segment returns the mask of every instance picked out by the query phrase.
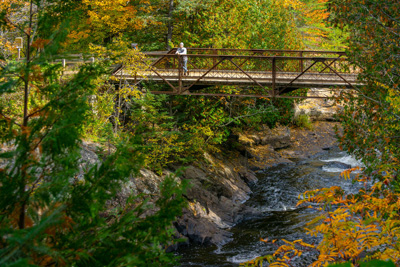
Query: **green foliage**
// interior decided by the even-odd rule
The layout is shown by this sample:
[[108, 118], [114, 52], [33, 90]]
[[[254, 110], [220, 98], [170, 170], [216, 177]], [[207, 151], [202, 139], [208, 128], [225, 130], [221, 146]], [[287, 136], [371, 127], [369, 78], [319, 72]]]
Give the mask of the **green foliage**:
[[[176, 97], [177, 109], [179, 113], [178, 122], [181, 127], [196, 136], [198, 141], [205, 140], [205, 144], [220, 144], [225, 141], [230, 132], [227, 129], [221, 126], [227, 121], [226, 113], [222, 106], [223, 99], [203, 97], [194, 98], [192, 97], [183, 96], [181, 97]], [[196, 144], [197, 146], [201, 144]]]
[[344, 51], [348, 46], [348, 41], [350, 36], [350, 32], [349, 27], [345, 26], [341, 28], [336, 27], [331, 24], [331, 26], [329, 29], [327, 37], [327, 41], [323, 42], [321, 45], [322, 48], [327, 50], [330, 51]]
[[[208, 2], [198, 14], [194, 15], [204, 23], [199, 24], [190, 21], [189, 18], [195, 14], [181, 13], [179, 7], [177, 10], [178, 14], [187, 20], [181, 22], [179, 27], [184, 30], [175, 39], [186, 40], [190, 46], [201, 47], [254, 48], [272, 48], [276, 49], [291, 48], [300, 48], [302, 42], [296, 42], [296, 39], [301, 37], [292, 29], [294, 28], [290, 20], [282, 19], [290, 17], [290, 13], [283, 2], [265, 1], [237, 1], [226, 1]], [[189, 29], [195, 29], [194, 31]]]
[[349, 262], [347, 262], [345, 263], [332, 264], [328, 266], [330, 267], [352, 267], [352, 264]]
[[275, 127], [277, 123], [283, 121], [282, 117], [280, 115], [279, 109], [274, 106], [269, 106], [265, 107], [261, 105], [257, 105], [254, 107], [246, 107], [246, 113], [251, 114], [255, 114], [255, 115], [244, 118], [240, 120], [240, 123], [236, 123], [236, 125], [241, 125], [242, 128], [246, 129], [250, 128], [254, 128], [259, 130], [259, 126], [266, 125], [271, 128]]
[[366, 2], [360, 1], [333, 2], [338, 24], [347, 25], [351, 30], [350, 44], [348, 52], [351, 61], [359, 68], [363, 70], [359, 77], [365, 85], [356, 88], [356, 94], [345, 95], [346, 104], [343, 113], [340, 117], [344, 131], [340, 137], [342, 147], [363, 161], [367, 167], [365, 171], [370, 175], [381, 177], [382, 171], [387, 171], [396, 176], [398, 172], [400, 150], [398, 145], [400, 109], [398, 104], [399, 94], [400, 76], [398, 75], [400, 62], [398, 57], [393, 57], [398, 51], [400, 44], [398, 36], [400, 32], [400, 25], [396, 19], [400, 5], [398, 1], [387, 0], [383, 1], [370, 1]]
[[192, 144], [185, 134], [178, 130], [175, 120], [164, 105], [166, 102], [167, 97], [162, 95], [156, 96], [149, 93], [140, 96], [140, 98], [132, 98], [131, 103], [129, 119], [125, 129], [132, 135], [141, 136], [143, 141], [141, 149], [144, 157], [146, 166], [160, 173], [168, 164], [186, 161], [193, 153]]
[[151, 5], [157, 6], [157, 10], [152, 18], [157, 23], [148, 23], [145, 31], [138, 31], [130, 37], [141, 42], [146, 50], [160, 50], [166, 48], [165, 36], [171, 23], [173, 27], [172, 43], [176, 45], [182, 40], [189, 47], [243, 48], [284, 49], [301, 49], [305, 47], [315, 47], [322, 43], [328, 42], [328, 28], [326, 24], [329, 14], [327, 10], [327, 1], [298, 1], [294, 0], [278, 1], [257, 1], [253, 0], [247, 1], [239, 0], [229, 1], [225, 0], [209, 1], [190, 0], [186, 1], [173, 1], [173, 6], [170, 10], [170, 1], [154, 1]]
[[301, 128], [305, 128], [309, 130], [313, 130], [312, 120], [311, 122], [309, 115], [305, 114], [299, 114], [298, 116], [294, 118], [294, 124], [299, 127]]
[[395, 265], [392, 261], [388, 260], [390, 261], [374, 260], [373, 260], [363, 263], [360, 264], [361, 267], [395, 267]]
[[[279, 101], [275, 105], [269, 100], [264, 99], [229, 97], [198, 97], [153, 95], [149, 93], [140, 94], [124, 100], [129, 108], [124, 111], [124, 118], [121, 131], [116, 134], [121, 136], [138, 135], [142, 137], [141, 153], [145, 159], [145, 166], [160, 173], [170, 164], [185, 163], [201, 158], [203, 152], [209, 150], [216, 151], [220, 145], [226, 141], [231, 132], [232, 128], [240, 128], [244, 129], [253, 128], [257, 129], [262, 125], [267, 125], [272, 128], [278, 123], [291, 122], [293, 100]], [[146, 84], [147, 89], [158, 85]], [[280, 103], [287, 104], [279, 107]]]

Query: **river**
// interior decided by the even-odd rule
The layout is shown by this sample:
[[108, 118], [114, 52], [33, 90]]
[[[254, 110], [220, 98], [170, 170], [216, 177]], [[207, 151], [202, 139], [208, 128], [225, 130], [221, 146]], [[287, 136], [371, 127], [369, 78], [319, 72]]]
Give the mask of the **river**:
[[[318, 242], [318, 240], [307, 235], [304, 229], [306, 223], [316, 216], [316, 210], [296, 207], [299, 195], [305, 191], [314, 189], [339, 185], [347, 192], [354, 192], [358, 189], [357, 185], [340, 177], [340, 172], [347, 168], [345, 164], [355, 167], [361, 165], [355, 159], [336, 148], [335, 148], [318, 154], [311, 158], [304, 160], [298, 160], [292, 164], [282, 164], [258, 173], [259, 182], [251, 187], [253, 192], [246, 204], [258, 210], [260, 214], [249, 218], [229, 230], [232, 234], [231, 241], [219, 247], [190, 246], [181, 248], [177, 253], [181, 258], [181, 266], [216, 267], [236, 267], [241, 263], [259, 256], [273, 253], [276, 248], [271, 244], [261, 243], [260, 238], [293, 240], [302, 239], [308, 242]], [[296, 265], [306, 267], [315, 255], [309, 255]]]

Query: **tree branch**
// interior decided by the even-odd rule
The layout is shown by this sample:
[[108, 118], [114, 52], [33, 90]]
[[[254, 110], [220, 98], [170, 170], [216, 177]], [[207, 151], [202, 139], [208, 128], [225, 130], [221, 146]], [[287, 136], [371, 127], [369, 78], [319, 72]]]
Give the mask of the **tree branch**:
[[0, 115], [4, 117], [5, 119], [10, 121], [16, 125], [20, 127], [21, 125], [17, 123], [10, 118], [5, 115], [1, 112], [0, 111]]

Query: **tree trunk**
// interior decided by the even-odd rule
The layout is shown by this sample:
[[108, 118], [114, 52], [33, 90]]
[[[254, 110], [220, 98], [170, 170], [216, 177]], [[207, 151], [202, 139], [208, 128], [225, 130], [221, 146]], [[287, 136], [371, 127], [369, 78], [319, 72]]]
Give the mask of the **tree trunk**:
[[[29, 116], [28, 118], [29, 89], [30, 59], [31, 61], [30, 54], [32, 33], [33, 15], [33, 0], [31, 0], [30, 3], [29, 22], [29, 26], [27, 34], [26, 32], [27, 37], [26, 54], [26, 63], [24, 77], [24, 102], [22, 130], [23, 134], [22, 137], [24, 141], [24, 145], [26, 144], [29, 137], [27, 132], [25, 128], [28, 126], [28, 122]], [[25, 189], [27, 181], [27, 177], [26, 168], [21, 169], [20, 193], [20, 197], [22, 201], [20, 209], [18, 224], [20, 230], [25, 228], [25, 218], [26, 216], [25, 211], [27, 203], [27, 199], [30, 195], [26, 196], [26, 189]], [[27, 161], [28, 155], [25, 152], [24, 159], [26, 163]]]
[[166, 41], [166, 49], [169, 51], [171, 48], [170, 44], [172, 40], [173, 26], [172, 19], [174, 4], [174, 0], [169, 0], [169, 4], [168, 19], [168, 29]]

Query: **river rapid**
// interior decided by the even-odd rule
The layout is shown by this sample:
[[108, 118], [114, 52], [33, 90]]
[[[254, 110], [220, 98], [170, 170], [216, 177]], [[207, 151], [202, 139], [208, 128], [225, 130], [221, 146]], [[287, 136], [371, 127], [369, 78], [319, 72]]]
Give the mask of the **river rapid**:
[[[348, 193], [358, 191], [358, 186], [350, 181], [340, 177], [340, 172], [348, 168], [362, 165], [343, 151], [336, 148], [330, 150], [322, 152], [306, 160], [293, 160], [294, 163], [279, 165], [257, 173], [259, 182], [251, 187], [253, 192], [246, 204], [258, 211], [256, 216], [249, 217], [229, 230], [232, 234], [231, 241], [218, 247], [190, 246], [180, 248], [177, 253], [181, 258], [181, 266], [216, 267], [236, 267], [241, 263], [263, 255], [271, 254], [277, 249], [274, 245], [261, 242], [259, 238], [278, 239], [285, 239], [290, 241], [301, 239], [311, 243], [317, 243], [319, 239], [310, 237], [305, 231], [306, 223], [317, 215], [315, 210], [296, 207], [299, 194], [309, 190], [339, 185]], [[298, 262], [296, 266], [307, 266], [316, 255], [310, 254]]]

